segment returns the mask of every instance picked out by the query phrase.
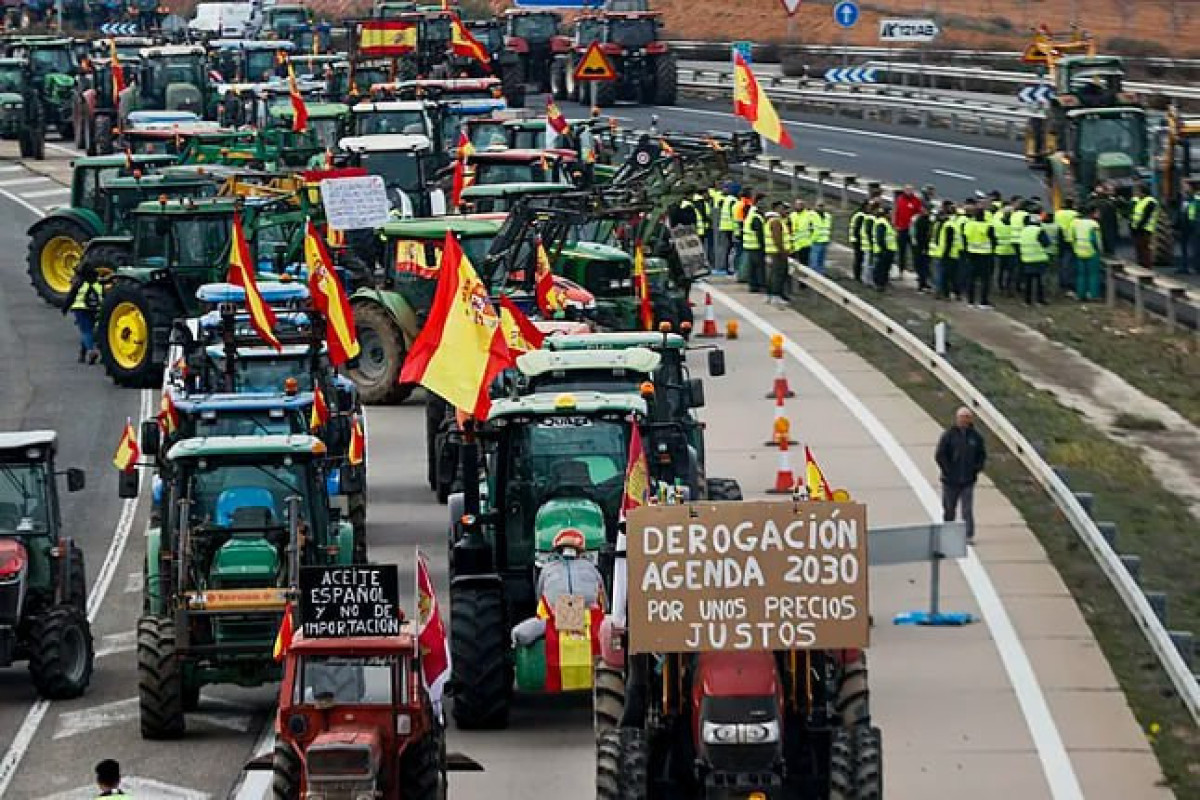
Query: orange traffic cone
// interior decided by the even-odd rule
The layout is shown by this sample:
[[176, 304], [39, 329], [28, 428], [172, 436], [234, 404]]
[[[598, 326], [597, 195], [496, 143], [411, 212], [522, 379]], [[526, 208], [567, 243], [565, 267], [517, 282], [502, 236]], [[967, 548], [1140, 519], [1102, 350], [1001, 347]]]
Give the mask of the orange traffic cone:
[[791, 466], [787, 435], [786, 433], [779, 438], [779, 463], [774, 486], [765, 491], [769, 494], [791, 494], [796, 484], [796, 479]]
[[784, 397], [790, 398], [795, 396], [788, 383], [784, 367], [783, 338], [781, 334], [776, 334], [771, 337], [770, 344], [770, 355], [776, 361], [774, 381], [771, 390], [765, 395], [768, 399], [778, 397], [781, 392]]
[[788, 444], [799, 444], [796, 440], [790, 439], [790, 423], [784, 412], [784, 397], [782, 393], [776, 393], [775, 411], [771, 438], [763, 444], [768, 447], [778, 447], [781, 439], [786, 440]]
[[706, 292], [705, 303], [705, 311], [702, 329], [700, 336], [702, 338], [721, 338], [721, 334], [718, 329], [712, 300], [711, 293]]

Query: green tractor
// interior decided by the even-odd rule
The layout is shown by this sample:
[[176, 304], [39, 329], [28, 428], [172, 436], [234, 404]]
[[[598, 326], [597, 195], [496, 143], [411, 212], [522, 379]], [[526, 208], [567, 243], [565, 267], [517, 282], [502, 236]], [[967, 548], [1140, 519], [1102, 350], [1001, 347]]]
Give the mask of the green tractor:
[[[82, 696], [90, 681], [94, 658], [93, 641], [87, 614], [87, 589], [83, 554], [71, 538], [63, 536], [56, 482], [55, 458], [58, 435], [52, 431], [0, 433], [0, 668], [27, 659], [31, 678], [39, 695], [47, 699], [67, 699]], [[73, 492], [84, 489], [85, 476], [81, 469], [67, 469], [67, 490]]]
[[143, 109], [165, 111], [188, 111], [204, 118], [209, 108], [209, 95], [211, 83], [204, 48], [196, 45], [161, 45], [143, 49], [140, 54], [141, 66], [139, 85], [139, 107]]
[[31, 66], [27, 60], [19, 58], [0, 58], [0, 138], [18, 141], [20, 155], [25, 158], [32, 158], [40, 161], [45, 159], [45, 119], [42, 100], [35, 88]]
[[129, 232], [129, 213], [138, 202], [161, 196], [191, 196], [205, 193], [211, 181], [168, 180], [153, 173], [175, 162], [175, 158], [169, 155], [147, 156], [108, 155], [75, 159], [73, 165], [70, 204], [55, 209], [30, 227], [27, 261], [27, 272], [35, 291], [48, 303], [59, 307], [65, 301], [88, 243], [96, 237], [122, 234]]
[[64, 141], [73, 140], [73, 102], [75, 90], [75, 79], [78, 69], [74, 40], [65, 37], [49, 36], [21, 36], [4, 40], [3, 44], [5, 56], [25, 59], [30, 64], [35, 90], [41, 95], [44, 127], [56, 129]]
[[[227, 683], [251, 688], [280, 678], [280, 667], [271, 654], [283, 613], [303, 565], [353, 564], [354, 540], [353, 527], [330, 512], [324, 472], [325, 444], [309, 435], [212, 436], [178, 442], [165, 456], [173, 464], [163, 487], [160, 520], [147, 529], [142, 616], [136, 625], [141, 736], [147, 739], [175, 739], [185, 734], [187, 712], [197, 710], [202, 686]], [[137, 496], [137, 472], [122, 473], [120, 496]]]

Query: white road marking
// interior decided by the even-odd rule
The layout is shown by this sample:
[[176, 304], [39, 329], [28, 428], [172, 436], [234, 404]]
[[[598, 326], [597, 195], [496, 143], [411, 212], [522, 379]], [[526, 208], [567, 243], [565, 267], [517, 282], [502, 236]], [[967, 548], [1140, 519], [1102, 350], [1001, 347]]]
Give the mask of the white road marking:
[[28, 192], [24, 192], [22, 196], [28, 199], [32, 199], [52, 196], [56, 195], [69, 194], [71, 190], [67, 187], [60, 186], [55, 188]]
[[[266, 796], [272, 781], [272, 772], [268, 770], [255, 770], [244, 772], [239, 782], [228, 797], [232, 800], [263, 800]], [[253, 757], [257, 758], [273, 751], [275, 745], [274, 724], [275, 718], [272, 714], [268, 719], [255, 745]]]
[[[211, 795], [183, 787], [137, 776], [123, 776], [121, 784], [122, 788], [129, 796], [143, 798], [153, 798], [157, 800], [211, 800]], [[43, 800], [91, 800], [97, 796], [95, 785], [89, 785], [43, 797]]]
[[[981, 610], [985, 622], [993, 638], [1037, 750], [1052, 797], [1056, 800], [1083, 800], [1083, 793], [1032, 666], [1002, 601], [977, 554], [969, 549], [967, 557], [957, 562]], [[898, 471], [906, 479], [932, 521], [940, 520], [942, 513], [940, 498], [896, 438], [860, 400], [820, 362], [788, 337], [784, 336], [784, 346], [789, 355], [825, 386], [842, 405], [849, 410], [885, 452]], [[781, 333], [761, 317], [710, 284], [704, 288], [716, 300], [744, 319], [768, 337]]]
[[[58, 725], [52, 738], [59, 740], [134, 721], [139, 717], [139, 699], [134, 697], [64, 713], [59, 716]], [[252, 713], [239, 711], [235, 704], [218, 698], [204, 697], [201, 701], [202, 707], [211, 706], [225, 707], [187, 715], [189, 728], [194, 728], [207, 726], [230, 730], [240, 733], [248, 732], [255, 718]]]
[[852, 158], [856, 158], [858, 157], [857, 153], [829, 148], [818, 148], [818, 151], [834, 155]]
[[977, 180], [976, 177], [961, 173], [938, 169], [933, 169], [931, 172], [944, 176], [961, 180], [973, 182]]
[[[139, 504], [139, 499], [123, 500], [122, 509], [106, 556], [88, 596], [87, 615], [89, 622], [94, 622], [112, 581], [117, 566], [124, 552]], [[48, 700], [38, 700], [33, 704], [16, 733], [0, 764], [0, 798], [4, 797], [50, 706]], [[151, 392], [145, 389], [141, 394], [139, 419], [149, 416], [151, 403]], [[0, 189], [0, 195], [5, 196], [32, 210], [40, 217], [45, 214], [8, 192]]]
[[136, 631], [128, 631], [119, 633], [107, 635], [101, 638], [95, 649], [95, 657], [99, 658], [133, 651], [136, 647]]
[[123, 593], [138, 593], [142, 591], [144, 584], [144, 577], [141, 571], [128, 573]]
[[46, 143], [46, 148], [74, 157], [81, 157], [87, 154], [76, 148], [58, 144]]
[[6, 165], [0, 165], [0, 173], [16, 172], [23, 171], [26, 168], [19, 164], [8, 164]]
[[47, 183], [53, 180], [45, 176], [32, 176], [22, 178], [0, 181], [0, 187], [13, 187], [41, 183]]

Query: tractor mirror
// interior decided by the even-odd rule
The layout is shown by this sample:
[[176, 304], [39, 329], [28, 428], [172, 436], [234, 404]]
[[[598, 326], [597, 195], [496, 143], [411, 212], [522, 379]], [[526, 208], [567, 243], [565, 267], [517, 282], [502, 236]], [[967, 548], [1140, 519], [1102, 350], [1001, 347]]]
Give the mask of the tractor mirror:
[[135, 467], [131, 469], [119, 472], [118, 479], [118, 496], [122, 499], [134, 499], [138, 497], [140, 481], [139, 473]]
[[364, 476], [362, 467], [347, 466], [342, 468], [341, 473], [340, 489], [343, 494], [356, 494], [364, 491]]
[[84, 489], [86, 482], [86, 473], [81, 468], [69, 468], [66, 472], [68, 492], [76, 492]]
[[689, 408], [702, 408], [705, 404], [705, 394], [702, 380], [697, 378], [688, 379], [688, 402], [687, 404]]
[[708, 352], [708, 370], [711, 377], [720, 377], [726, 374], [726, 369], [724, 351], [718, 348], [714, 348]]
[[141, 453], [152, 457], [157, 456], [160, 449], [160, 438], [161, 430], [157, 420], [146, 420], [141, 423], [140, 445]]

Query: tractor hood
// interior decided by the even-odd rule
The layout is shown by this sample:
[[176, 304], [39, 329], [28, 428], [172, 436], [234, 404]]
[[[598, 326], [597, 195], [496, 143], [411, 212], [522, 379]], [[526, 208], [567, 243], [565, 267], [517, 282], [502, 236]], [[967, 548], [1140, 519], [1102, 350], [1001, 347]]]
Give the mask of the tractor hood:
[[278, 550], [259, 534], [239, 532], [223, 544], [213, 559], [210, 577], [213, 588], [229, 588], [273, 586], [280, 567], [280, 558]]
[[562, 247], [560, 258], [582, 261], [618, 261], [631, 263], [631, 256], [618, 248], [600, 243], [583, 241], [578, 241]]
[[73, 92], [75, 84], [74, 78], [69, 75], [58, 73], [52, 73], [45, 76], [44, 83], [44, 88], [49, 92], [59, 94], [69, 92]]
[[1118, 151], [1100, 153], [1096, 160], [1096, 179], [1101, 180], [1125, 178], [1133, 178], [1135, 170], [1134, 159], [1126, 153]]
[[324, 796], [322, 787], [343, 789], [349, 783], [360, 791], [373, 787], [380, 768], [383, 745], [379, 730], [363, 725], [356, 726], [337, 728], [318, 734], [306, 750], [305, 758], [309, 789]]
[[583, 534], [588, 552], [594, 554], [604, 548], [607, 543], [605, 522], [603, 512], [598, 504], [588, 499], [564, 498], [557, 498], [546, 501], [538, 510], [534, 522], [534, 533], [535, 551], [540, 552], [551, 552], [554, 537], [564, 529], [576, 529]]

